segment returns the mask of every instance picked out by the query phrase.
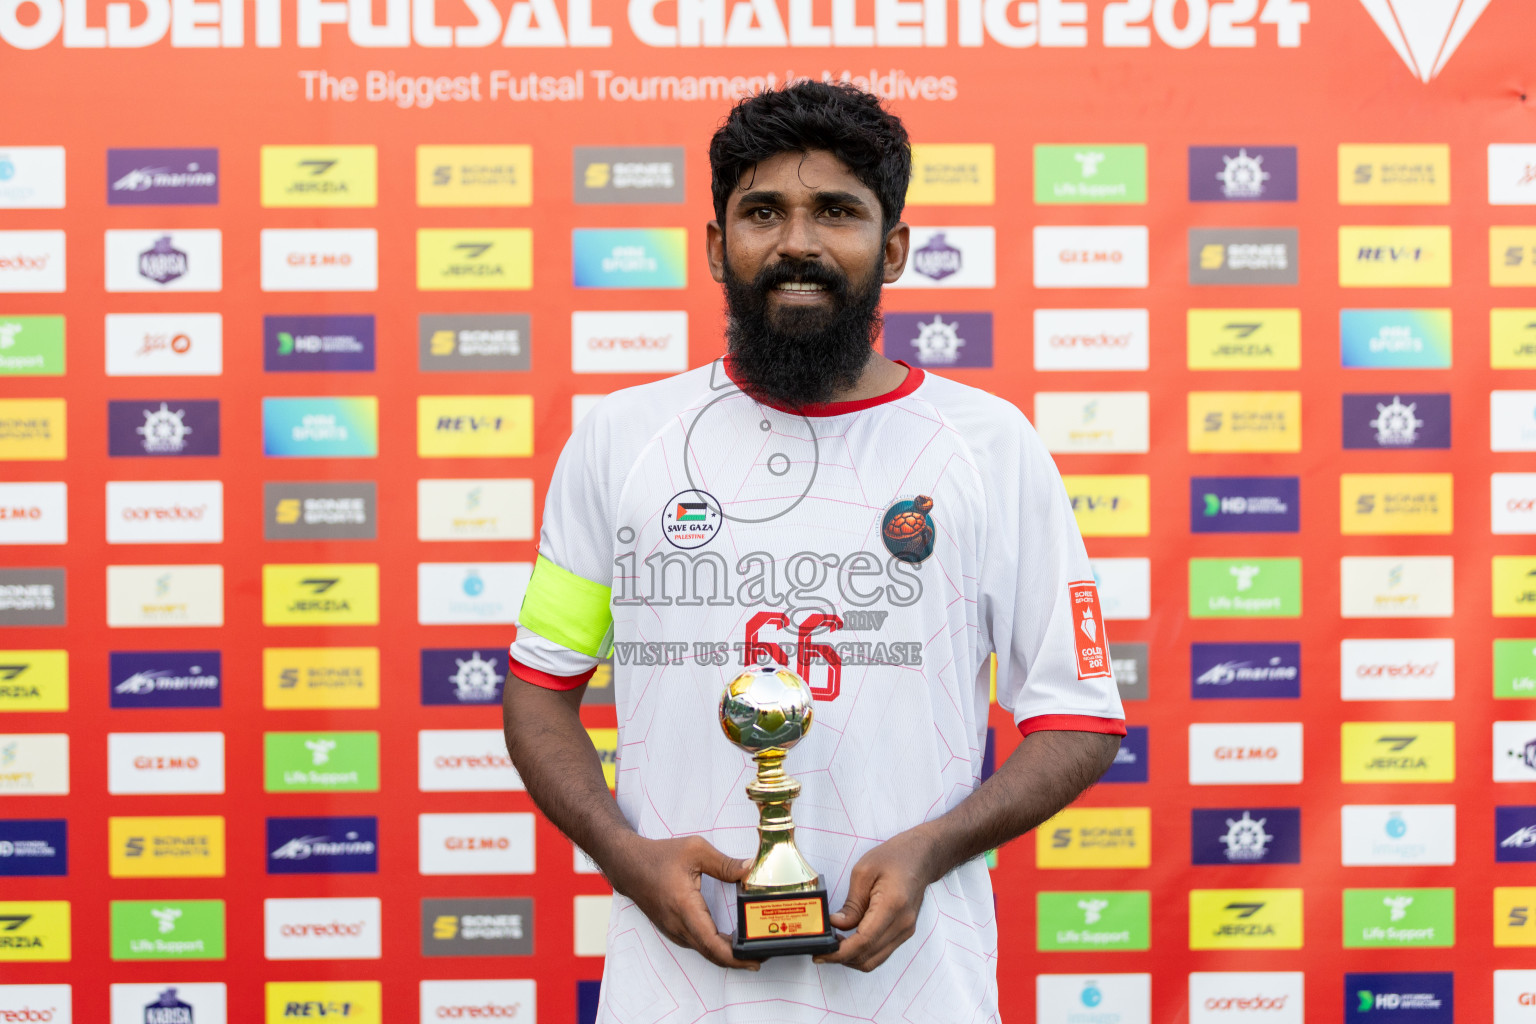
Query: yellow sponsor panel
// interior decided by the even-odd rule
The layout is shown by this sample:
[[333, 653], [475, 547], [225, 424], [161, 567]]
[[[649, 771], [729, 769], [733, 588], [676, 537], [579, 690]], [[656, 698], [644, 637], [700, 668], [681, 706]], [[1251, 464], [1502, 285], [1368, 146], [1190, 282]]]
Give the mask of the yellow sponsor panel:
[[1300, 949], [1303, 945], [1303, 890], [1295, 888], [1285, 889], [1196, 889], [1189, 892], [1189, 945], [1192, 950], [1257, 949]]
[[28, 461], [47, 460], [62, 460], [66, 458], [66, 400], [59, 399], [0, 399], [0, 460]]
[[379, 566], [372, 563], [331, 563], [327, 564], [266, 564], [262, 566], [263, 596], [263, 624], [271, 626], [377, 625], [379, 621]]
[[1340, 226], [1339, 231], [1339, 284], [1344, 287], [1449, 287], [1451, 283], [1451, 229], [1447, 226], [1388, 227], [1382, 226]]
[[1536, 308], [1493, 308], [1490, 313], [1490, 365], [1496, 369], [1536, 369]]
[[600, 760], [605, 780], [610, 789], [614, 789], [616, 785], [618, 734], [616, 729], [602, 728], [588, 728], [587, 731]]
[[1301, 368], [1301, 319], [1299, 309], [1190, 309], [1187, 313], [1188, 368], [1192, 370], [1291, 370]]
[[1536, 226], [1496, 226], [1489, 229], [1490, 267], [1490, 285], [1497, 286], [1530, 287], [1536, 286]]
[[313, 146], [268, 145], [261, 148], [261, 205], [266, 208], [285, 207], [375, 207], [377, 203], [377, 148], [372, 145], [335, 145]]
[[333, 1020], [347, 1024], [382, 1024], [382, 987], [379, 981], [318, 981], [314, 982], [267, 982], [265, 987], [266, 1005], [266, 1024], [292, 1024], [296, 1021]]
[[1038, 868], [1144, 868], [1150, 865], [1150, 809], [1145, 807], [1122, 807], [1118, 808], [1066, 808], [1036, 830], [1036, 864]]
[[[72, 956], [71, 907], [69, 901], [0, 901], [0, 964], [23, 962], [68, 962]], [[17, 975], [7, 979], [14, 982], [26, 980]], [[36, 1020], [46, 1020], [52, 1017], [35, 1016]]]
[[526, 457], [533, 453], [533, 397], [528, 395], [470, 395], [436, 396], [418, 396], [418, 455], [422, 457], [472, 458], [503, 457]]
[[906, 200], [908, 206], [939, 205], [992, 205], [995, 200], [995, 166], [994, 145], [990, 144], [916, 144], [912, 146], [912, 175]]
[[263, 652], [263, 706], [268, 709], [369, 709], [379, 707], [380, 682], [380, 660], [378, 647], [338, 647], [334, 648], [266, 648]]
[[0, 650], [0, 712], [59, 712], [68, 710], [68, 652], [64, 650]]
[[1493, 944], [1497, 947], [1536, 947], [1536, 887], [1495, 887], [1493, 916], [1494, 932]]
[[1339, 146], [1338, 180], [1340, 205], [1448, 205], [1450, 200], [1450, 146], [1442, 144], [1384, 145], [1343, 144]]
[[161, 878], [223, 877], [225, 873], [225, 819], [220, 816], [164, 816], [160, 817], [109, 817], [109, 876], [116, 878], [144, 877]]
[[1252, 391], [1248, 392], [1190, 392], [1188, 398], [1188, 447], [1191, 452], [1206, 453], [1237, 452], [1299, 452], [1301, 448], [1301, 397], [1299, 391]]
[[1069, 475], [1063, 477], [1080, 532], [1086, 537], [1139, 537], [1149, 535], [1150, 495], [1149, 477], [1145, 475]]
[[1455, 780], [1455, 726], [1453, 722], [1346, 722], [1341, 724], [1341, 774], [1343, 782], [1450, 782]]
[[532, 231], [526, 228], [441, 229], [423, 228], [417, 230], [417, 287], [421, 290], [525, 290], [532, 287]]
[[518, 207], [532, 205], [532, 147], [527, 145], [419, 145], [416, 150], [417, 202], [420, 207]]
[[1449, 534], [1453, 533], [1453, 474], [1342, 474], [1340, 487], [1341, 533], [1345, 535], [1416, 535]]
[[1500, 617], [1525, 617], [1536, 616], [1536, 556], [1494, 556], [1492, 560], [1493, 615]]

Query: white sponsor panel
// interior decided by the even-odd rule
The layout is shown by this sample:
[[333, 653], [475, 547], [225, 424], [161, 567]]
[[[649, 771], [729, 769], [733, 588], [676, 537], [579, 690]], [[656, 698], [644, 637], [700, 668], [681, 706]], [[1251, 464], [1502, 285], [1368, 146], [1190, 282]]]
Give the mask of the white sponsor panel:
[[1341, 700], [1354, 701], [1450, 700], [1455, 698], [1455, 644], [1452, 638], [1394, 638], [1390, 639], [1346, 639], [1341, 642]]
[[1144, 226], [1035, 226], [1034, 231], [1034, 287], [1039, 288], [1145, 288], [1148, 284], [1148, 229]]
[[526, 587], [531, 577], [533, 564], [524, 562], [489, 562], [485, 563], [419, 563], [418, 568], [418, 620], [420, 624], [500, 624], [515, 623]]
[[1341, 615], [1345, 618], [1404, 618], [1451, 617], [1454, 609], [1454, 561], [1452, 556], [1418, 556], [1384, 557], [1345, 556], [1340, 559]]
[[217, 794], [225, 792], [225, 738], [223, 732], [108, 733], [108, 793], [115, 795], [144, 794]]
[[1189, 783], [1194, 785], [1300, 784], [1303, 780], [1303, 724], [1283, 723], [1210, 723], [1189, 725]]
[[418, 479], [418, 540], [427, 541], [532, 540], [534, 536], [533, 480], [524, 478], [510, 479]]
[[1258, 1021], [1264, 1024], [1304, 1024], [1304, 974], [1300, 972], [1192, 972], [1189, 977], [1189, 1024], [1222, 1024], [1233, 1021]]
[[166, 229], [141, 230], [110, 229], [105, 232], [105, 290], [111, 292], [216, 292], [222, 289], [222, 237], [219, 229]]
[[1520, 970], [1509, 969], [1493, 971], [1494, 989], [1494, 1013], [1493, 1024], [1536, 1024], [1536, 970], [1524, 969]]
[[607, 395], [591, 394], [577, 394], [572, 396], [571, 410], [572, 414], [572, 430], [577, 426]]
[[1149, 394], [1143, 391], [1125, 392], [1039, 392], [1035, 394], [1034, 425], [1046, 448], [1053, 453], [1146, 453], [1149, 449]]
[[[1488, 149], [1488, 164], [1489, 204], [1497, 206], [1506, 205], [1536, 205], [1536, 144], [1489, 144]], [[1536, 1021], [1536, 1011], [1531, 1018]]]
[[377, 897], [359, 898], [269, 898], [265, 900], [265, 958], [271, 960], [379, 959], [381, 955], [381, 902]]
[[418, 734], [418, 788], [424, 792], [520, 791], [525, 787], [507, 753], [505, 737], [501, 729], [477, 729], [473, 730], [421, 730]]
[[1492, 534], [1536, 534], [1536, 473], [1492, 473], [1491, 478]]
[[64, 291], [66, 282], [65, 233], [59, 230], [13, 230], [0, 232], [0, 293], [55, 293]]
[[593, 875], [601, 874], [601, 870], [593, 859], [583, 850], [573, 845], [573, 869], [576, 874]]
[[537, 1021], [536, 984], [534, 980], [519, 979], [423, 980], [420, 984], [420, 1024], [441, 1024], [445, 1021], [483, 1021], [520, 1023]]
[[[155, 984], [136, 984], [114, 983], [111, 987], [111, 1024], [155, 1024], [160, 1020], [200, 1024], [227, 1024], [227, 992], [225, 983], [166, 982]], [[153, 1015], [153, 1009], [161, 1009], [164, 1016]], [[190, 1009], [183, 1011], [176, 1007], [179, 1002]]]
[[1106, 620], [1144, 620], [1150, 618], [1150, 560], [1146, 558], [1099, 558], [1091, 560], [1092, 571], [1099, 590], [1101, 612]]
[[486, 875], [531, 874], [535, 871], [534, 833], [534, 815], [530, 813], [419, 814], [419, 872], [423, 875]]
[[375, 229], [262, 229], [261, 234], [261, 290], [270, 292], [376, 291], [378, 278], [378, 235]]
[[223, 541], [223, 481], [109, 481], [106, 485], [106, 531], [108, 544], [219, 543]]
[[1077, 1024], [1102, 1021], [1117, 1024], [1151, 1024], [1151, 974], [1040, 974], [1036, 976], [1037, 1024]]
[[0, 733], [0, 796], [65, 795], [69, 794], [69, 735], [62, 733]]
[[116, 628], [223, 626], [223, 569], [221, 565], [108, 565], [107, 570], [107, 625]]
[[1490, 393], [1490, 436], [1491, 450], [1496, 452], [1505, 451], [1517, 452], [1536, 451], [1536, 391], [1511, 391], [1495, 390]]
[[34, 482], [30, 483], [0, 483], [0, 545], [50, 545], [67, 543], [67, 484], [63, 482]]
[[612, 907], [612, 897], [608, 895], [579, 895], [574, 898], [573, 910], [574, 928], [574, 952], [577, 957], [601, 957], [607, 954], [606, 942]]
[[1034, 368], [1038, 371], [1139, 371], [1148, 369], [1150, 345], [1149, 312], [1145, 309], [1036, 309], [1034, 313]]
[[1342, 828], [1342, 865], [1347, 866], [1428, 865], [1454, 865], [1456, 858], [1456, 807], [1452, 804], [1438, 805], [1344, 805], [1341, 810]]
[[1536, 720], [1520, 721], [1496, 721], [1493, 725], [1493, 781], [1498, 782], [1536, 782]]
[[996, 244], [994, 227], [985, 226], [955, 227], [925, 227], [911, 226], [910, 230], [909, 253], [906, 269], [896, 282], [885, 285], [885, 289], [989, 289], [995, 287]]
[[576, 311], [571, 315], [572, 371], [578, 373], [677, 373], [688, 369], [688, 314], [683, 311]]
[[106, 314], [105, 319], [105, 356], [107, 376], [216, 376], [222, 374], [222, 315], [218, 313], [152, 313], [148, 314]]
[[0, 146], [0, 209], [61, 209], [65, 207], [65, 179], [66, 159], [65, 148], [61, 146]]
[[[22, 1024], [73, 1024], [71, 986], [67, 984], [0, 984], [0, 1022]], [[141, 1016], [134, 1024], [143, 1024]]]

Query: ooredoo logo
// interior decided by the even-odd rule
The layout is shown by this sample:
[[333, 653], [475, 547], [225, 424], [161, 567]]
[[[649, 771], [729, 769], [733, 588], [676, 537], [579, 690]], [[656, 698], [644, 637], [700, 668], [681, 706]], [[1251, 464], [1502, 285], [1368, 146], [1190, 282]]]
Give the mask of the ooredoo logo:
[[680, 372], [687, 368], [688, 334], [687, 312], [578, 312], [572, 313], [572, 370], [578, 373], [635, 372], [645, 373]]
[[523, 789], [522, 781], [506, 752], [504, 740], [499, 730], [422, 730], [419, 734], [419, 789], [424, 792], [480, 791], [511, 791]]
[[71, 987], [67, 984], [51, 984], [47, 985], [0, 985], [0, 1024], [72, 1024], [72, 1008]]
[[223, 483], [216, 481], [112, 481], [107, 484], [107, 539], [109, 544], [171, 543], [220, 543], [223, 539]]
[[375, 959], [381, 957], [381, 901], [376, 898], [335, 898], [331, 899], [266, 899], [265, 904], [265, 956], [270, 960]]
[[1302, 1024], [1304, 1018], [1303, 1007], [1304, 975], [1299, 972], [1195, 972], [1190, 975], [1189, 990], [1190, 1024], [1215, 1024], [1221, 1022], [1254, 1020], [1268, 1024]]
[[421, 1020], [426, 1021], [537, 1021], [536, 988], [533, 980], [468, 980], [446, 981], [429, 980], [421, 982]]

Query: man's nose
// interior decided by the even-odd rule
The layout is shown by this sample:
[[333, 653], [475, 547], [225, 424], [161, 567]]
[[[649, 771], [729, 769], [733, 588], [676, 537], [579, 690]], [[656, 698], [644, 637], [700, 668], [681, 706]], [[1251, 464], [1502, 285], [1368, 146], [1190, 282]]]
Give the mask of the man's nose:
[[799, 260], [813, 260], [819, 258], [822, 252], [819, 235], [813, 216], [807, 211], [797, 211], [788, 216], [777, 247], [777, 254], [780, 258]]

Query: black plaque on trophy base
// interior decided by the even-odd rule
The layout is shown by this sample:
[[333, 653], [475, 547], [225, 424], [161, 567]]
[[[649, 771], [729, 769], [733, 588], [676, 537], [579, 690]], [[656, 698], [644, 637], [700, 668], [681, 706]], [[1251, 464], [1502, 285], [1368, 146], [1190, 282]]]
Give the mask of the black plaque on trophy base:
[[830, 925], [827, 894], [824, 887], [790, 894], [748, 893], [737, 890], [737, 927], [732, 940], [733, 954], [739, 959], [761, 961], [775, 956], [794, 955], [821, 955], [837, 951], [840, 941]]

